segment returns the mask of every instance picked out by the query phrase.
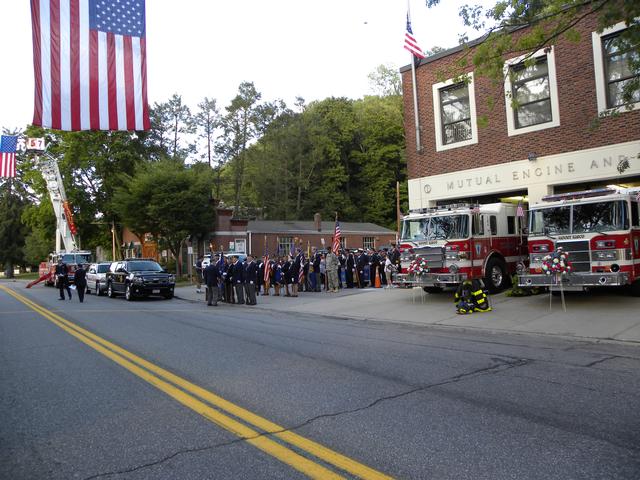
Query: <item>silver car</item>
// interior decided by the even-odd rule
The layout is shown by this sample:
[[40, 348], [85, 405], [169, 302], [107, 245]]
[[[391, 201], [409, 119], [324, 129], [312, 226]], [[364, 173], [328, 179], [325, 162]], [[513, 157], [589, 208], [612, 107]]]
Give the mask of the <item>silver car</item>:
[[86, 276], [87, 282], [87, 293], [95, 292], [96, 295], [100, 296], [104, 291], [105, 293], [107, 288], [106, 279], [106, 272], [108, 271], [111, 264], [110, 262], [93, 263], [88, 267]]

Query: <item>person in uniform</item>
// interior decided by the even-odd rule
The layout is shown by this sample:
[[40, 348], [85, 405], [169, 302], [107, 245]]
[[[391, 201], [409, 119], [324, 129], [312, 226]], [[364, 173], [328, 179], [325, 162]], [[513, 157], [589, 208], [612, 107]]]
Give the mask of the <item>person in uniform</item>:
[[84, 295], [86, 291], [87, 286], [86, 275], [86, 271], [81, 263], [79, 264], [74, 274], [74, 282], [80, 303], [83, 303], [84, 299]]
[[[203, 277], [203, 267], [202, 269], [203, 257], [199, 256], [196, 261], [194, 265], [195, 269], [195, 273], [197, 286], [197, 290], [196, 288], [197, 293], [201, 293], [201, 289]], [[213, 258], [211, 258], [211, 262], [213, 262]]]
[[378, 253], [374, 250], [370, 248], [369, 253], [370, 280], [370, 287], [376, 287], [376, 280], [379, 279], [380, 271], [380, 257]]
[[222, 273], [225, 292], [224, 299], [225, 302], [231, 304], [235, 303], [234, 295], [233, 278], [233, 265], [229, 262], [228, 258], [223, 256], [223, 271]]
[[255, 261], [252, 254], [247, 255], [247, 260], [244, 265], [244, 281], [246, 296], [246, 305], [257, 305], [256, 294], [256, 289], [258, 282], [258, 266]]
[[356, 265], [358, 277], [358, 288], [363, 288], [366, 286], [365, 277], [365, 266], [367, 266], [369, 262], [369, 259], [367, 255], [364, 251], [361, 251], [357, 259]]
[[290, 276], [290, 272], [292, 265], [291, 256], [289, 255], [283, 263], [282, 268], [282, 274], [283, 276], [282, 281], [285, 288], [285, 295], [283, 296], [289, 297], [291, 296], [290, 289], [291, 280]]
[[274, 296], [280, 296], [280, 291], [283, 284], [283, 280], [284, 276], [283, 271], [283, 264], [284, 262], [282, 257], [279, 257], [274, 263], [272, 267], [272, 284], [274, 288]]
[[235, 294], [236, 303], [241, 305], [245, 303], [244, 296], [244, 272], [243, 263], [239, 260], [238, 256], [233, 256], [231, 268], [232, 268], [232, 273], [233, 283]]
[[313, 291], [317, 292], [321, 292], [321, 285], [320, 270], [321, 256], [316, 247], [313, 247], [312, 262], [312, 266], [313, 270], [312, 274], [312, 283]]
[[56, 278], [56, 284], [59, 290], [59, 300], [65, 300], [64, 292], [66, 289], [69, 301], [72, 297], [71, 290], [69, 285], [68, 272], [68, 266], [60, 258], [55, 268], [54, 274]]
[[203, 271], [203, 275], [206, 291], [206, 300], [208, 306], [217, 306], [218, 296], [219, 291], [218, 284], [221, 277], [218, 267], [218, 264], [214, 262], [212, 257], [212, 260]]
[[289, 270], [289, 276], [291, 288], [291, 297], [298, 297], [298, 287], [300, 268], [302, 268], [301, 261], [301, 254], [299, 251], [297, 256], [292, 259], [291, 266]]
[[347, 249], [346, 254], [345, 266], [346, 282], [346, 288], [354, 288], [354, 280], [355, 260], [354, 253]]
[[339, 260], [333, 251], [329, 251], [326, 256], [326, 268], [327, 280], [328, 284], [327, 291], [329, 293], [334, 293], [338, 291], [338, 280]]

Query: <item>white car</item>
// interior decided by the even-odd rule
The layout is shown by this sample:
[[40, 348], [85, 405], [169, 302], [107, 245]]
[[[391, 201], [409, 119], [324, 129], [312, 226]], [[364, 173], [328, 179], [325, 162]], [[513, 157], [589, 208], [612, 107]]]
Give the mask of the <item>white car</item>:
[[86, 276], [87, 284], [87, 293], [95, 292], [98, 297], [107, 290], [106, 278], [106, 274], [111, 264], [110, 262], [93, 263], [88, 267]]

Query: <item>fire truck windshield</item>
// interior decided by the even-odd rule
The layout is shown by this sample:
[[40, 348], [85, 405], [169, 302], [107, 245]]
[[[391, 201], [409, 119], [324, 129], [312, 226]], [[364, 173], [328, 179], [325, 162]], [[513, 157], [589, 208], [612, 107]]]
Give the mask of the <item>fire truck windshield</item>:
[[573, 206], [573, 233], [581, 233], [598, 232], [618, 230], [624, 230], [629, 228], [627, 206], [627, 202], [623, 201], [611, 201], [613, 202], [593, 203]]
[[629, 218], [626, 201], [611, 201], [605, 202], [569, 205], [531, 210], [530, 231], [532, 235], [556, 235], [580, 233], [593, 233], [629, 229]]
[[92, 262], [89, 254], [68, 253], [61, 256], [63, 262], [67, 264], [86, 264]]
[[455, 215], [451, 216], [436, 216], [417, 219], [406, 219], [403, 224], [402, 240], [407, 241], [417, 241], [440, 240], [468, 238], [469, 234], [469, 215]]

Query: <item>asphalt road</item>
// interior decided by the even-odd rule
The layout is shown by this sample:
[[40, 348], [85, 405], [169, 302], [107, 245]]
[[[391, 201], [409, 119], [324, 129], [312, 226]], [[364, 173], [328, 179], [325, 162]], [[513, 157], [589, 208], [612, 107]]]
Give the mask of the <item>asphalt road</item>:
[[[331, 318], [311, 312], [306, 314], [259, 311], [246, 307], [212, 307], [176, 299], [129, 301], [88, 296], [84, 304], [57, 300], [57, 291], [39, 286], [26, 291], [21, 283], [0, 282], [0, 479], [280, 479], [316, 477], [438, 479], [640, 479], [640, 346], [621, 343], [597, 343], [538, 336], [495, 334]], [[12, 289], [25, 299], [10, 295], [5, 289]]]

